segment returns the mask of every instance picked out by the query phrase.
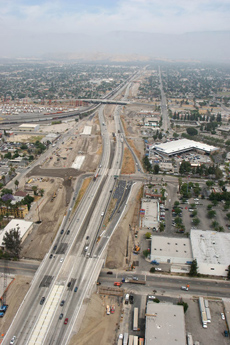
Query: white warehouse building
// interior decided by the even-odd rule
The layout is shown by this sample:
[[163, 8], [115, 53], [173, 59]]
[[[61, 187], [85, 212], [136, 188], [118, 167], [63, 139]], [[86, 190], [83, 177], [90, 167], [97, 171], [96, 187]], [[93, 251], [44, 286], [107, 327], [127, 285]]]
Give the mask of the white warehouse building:
[[193, 258], [197, 260], [198, 268], [198, 272], [205, 275], [226, 276], [228, 271], [228, 266], [230, 263], [230, 233], [223, 233], [212, 231], [192, 230], [190, 235]]
[[141, 228], [151, 228], [155, 227], [157, 229], [159, 225], [159, 204], [158, 200], [154, 199], [150, 199], [148, 198], [146, 199], [142, 199], [141, 205], [140, 216], [141, 216], [140, 219], [141, 225], [140, 223]]
[[40, 125], [38, 124], [31, 124], [27, 123], [29, 124], [21, 124], [18, 129], [21, 131], [38, 131], [40, 127]]

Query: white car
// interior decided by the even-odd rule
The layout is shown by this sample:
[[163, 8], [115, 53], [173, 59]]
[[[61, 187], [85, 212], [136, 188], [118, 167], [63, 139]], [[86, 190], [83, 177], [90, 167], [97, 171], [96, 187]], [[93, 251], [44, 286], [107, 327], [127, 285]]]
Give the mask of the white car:
[[151, 300], [157, 299], [156, 298], [156, 297], [152, 295], [148, 296], [148, 299]]
[[60, 261], [61, 264], [64, 260], [64, 258], [61, 258]]
[[156, 266], [155, 271], [162, 271], [162, 268], [157, 267]]
[[119, 334], [119, 339], [123, 339], [123, 334]]
[[133, 279], [134, 280], [138, 281], [138, 277], [134, 276]]
[[13, 345], [15, 343], [16, 337], [17, 336], [13, 336], [13, 337], [10, 342], [10, 345]]
[[225, 320], [225, 316], [224, 313], [221, 313], [221, 319], [224, 320]]
[[181, 286], [181, 289], [187, 291], [188, 291], [188, 287], [184, 286]]

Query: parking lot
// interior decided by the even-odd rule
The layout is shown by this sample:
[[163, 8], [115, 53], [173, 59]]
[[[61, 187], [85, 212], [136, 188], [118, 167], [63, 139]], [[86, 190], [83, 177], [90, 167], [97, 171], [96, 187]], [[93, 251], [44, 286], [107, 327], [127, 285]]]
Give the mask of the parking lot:
[[209, 301], [209, 306], [211, 314], [211, 323], [209, 323], [207, 329], [203, 328], [202, 326], [198, 301], [197, 299], [192, 299], [188, 300], [184, 300], [189, 306], [187, 311], [185, 315], [186, 331], [191, 333], [193, 338], [193, 344], [195, 341], [199, 341], [201, 345], [210, 345], [215, 344], [222, 345], [229, 344], [229, 338], [224, 338], [224, 332], [227, 328], [225, 321], [221, 319], [221, 312], [223, 312], [223, 305], [221, 301]]

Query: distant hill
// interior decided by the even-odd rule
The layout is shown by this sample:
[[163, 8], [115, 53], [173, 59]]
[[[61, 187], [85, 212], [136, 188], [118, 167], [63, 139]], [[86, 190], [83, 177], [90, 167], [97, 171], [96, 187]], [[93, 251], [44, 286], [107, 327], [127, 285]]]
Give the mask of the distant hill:
[[25, 37], [11, 37], [11, 40], [15, 40], [15, 44], [3, 44], [7, 39], [7, 35], [2, 37], [3, 39], [1, 53], [1, 57], [36, 57], [48, 59], [61, 59], [83, 61], [147, 61], [153, 59], [159, 59], [186, 60], [190, 61], [192, 60], [230, 62], [230, 31], [208, 32], [199, 32], [183, 34], [180, 35], [138, 32], [117, 31], [115, 32], [109, 32], [101, 36], [82, 34], [56, 34], [36, 35]]

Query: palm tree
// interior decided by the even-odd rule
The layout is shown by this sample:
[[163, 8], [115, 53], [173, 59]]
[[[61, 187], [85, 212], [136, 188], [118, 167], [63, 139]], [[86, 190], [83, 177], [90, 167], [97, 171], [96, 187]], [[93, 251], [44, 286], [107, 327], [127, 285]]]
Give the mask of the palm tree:
[[39, 193], [41, 196], [41, 198], [44, 194], [44, 189], [41, 189], [40, 188]]

